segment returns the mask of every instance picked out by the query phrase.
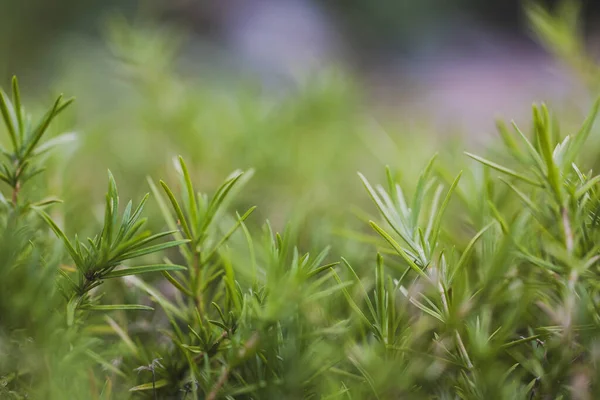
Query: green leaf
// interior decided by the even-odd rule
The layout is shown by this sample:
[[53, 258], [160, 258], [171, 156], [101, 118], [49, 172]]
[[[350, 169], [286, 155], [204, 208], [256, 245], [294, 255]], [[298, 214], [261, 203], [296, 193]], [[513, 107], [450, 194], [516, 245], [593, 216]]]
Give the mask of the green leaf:
[[133, 387], [128, 390], [131, 392], [140, 391], [151, 390], [154, 388], [158, 389], [167, 386], [168, 382], [166, 379], [159, 379], [161, 380], [157, 380], [155, 383], [151, 382], [150, 382]]
[[410, 302], [422, 311], [438, 320], [443, 323], [447, 323], [442, 315], [439, 311], [428, 307], [413, 297], [409, 296], [407, 291], [402, 289], [402, 293], [408, 298]]
[[241, 225], [252, 213], [257, 207], [253, 206], [248, 210], [240, 217], [238, 217], [236, 222], [232, 228], [222, 237], [207, 256], [203, 258], [204, 262], [211, 260], [212, 257], [218, 250], [235, 232]]
[[358, 174], [365, 188], [381, 214], [392, 229], [406, 242], [413, 252], [418, 253], [419, 251], [418, 247], [414, 242], [406, 228], [405, 224], [401, 221], [396, 211], [395, 215], [391, 212], [396, 210], [390, 210], [382, 201], [380, 197], [367, 180], [360, 172]]
[[59, 115], [61, 112], [65, 110], [68, 106], [72, 104], [75, 100], [74, 98], [71, 98], [67, 100], [58, 107], [56, 111], [55, 116]]
[[183, 293], [188, 296], [192, 297], [194, 296], [193, 292], [186, 288], [183, 284], [178, 281], [171, 275], [166, 270], [162, 270], [161, 273], [170, 283]]
[[221, 308], [217, 303], [213, 302], [211, 302], [211, 304], [217, 311], [223, 323], [226, 323], [226, 318]]
[[385, 325], [385, 316], [387, 315], [386, 308], [387, 305], [385, 301], [386, 292], [385, 291], [385, 283], [384, 268], [383, 257], [378, 252], [377, 256], [376, 269], [376, 278], [375, 295], [377, 312], [380, 319], [379, 322], [381, 328], [383, 329]]
[[520, 136], [525, 143], [527, 149], [530, 156], [534, 161], [540, 173], [544, 173], [544, 164], [540, 156], [525, 134], [522, 132], [514, 121], [512, 121], [513, 128]]
[[[346, 289], [347, 288], [343, 287], [341, 289], [347, 301], [350, 306], [356, 313], [360, 318], [360, 320], [368, 326], [372, 326], [372, 324], [352, 298], [352, 297]], [[337, 281], [339, 285], [342, 285], [343, 283], [337, 273], [332, 269], [335, 280]]]
[[[248, 248], [249, 255], [250, 259], [252, 276], [252, 282], [254, 283], [257, 278], [257, 267], [256, 254], [252, 237], [247, 227], [243, 221], [240, 226], [244, 235]], [[235, 214], [239, 220], [240, 217], [238, 213]]]
[[20, 92], [17, 77], [13, 75], [12, 82], [13, 102], [14, 108], [14, 112], [16, 117], [19, 136], [19, 141], [22, 142], [23, 140], [24, 128], [23, 123], [22, 106]]
[[533, 341], [541, 337], [543, 335], [537, 334], [539, 335], [535, 335], [523, 338], [506, 343], [502, 345], [502, 348], [505, 349], [513, 347], [523, 343], [525, 343]]
[[0, 180], [4, 181], [6, 183], [11, 186], [13, 186], [12, 180], [6, 175], [2, 173], [0, 173]]
[[12, 144], [15, 151], [17, 151], [18, 147], [18, 141], [16, 131], [14, 113], [13, 107], [5, 92], [0, 89], [0, 110]]
[[539, 219], [541, 214], [541, 212], [537, 205], [525, 194], [522, 192], [509, 182], [501, 178], [499, 179], [506, 184], [510, 189], [518, 195], [521, 199], [533, 212], [534, 216]]
[[117, 227], [118, 222], [119, 210], [119, 199], [117, 187], [116, 182], [113, 175], [110, 170], [108, 170], [109, 182], [109, 187], [107, 197], [107, 201], [110, 202], [110, 212], [109, 216], [110, 220], [107, 228], [109, 233], [106, 243], [109, 247], [113, 245], [113, 240], [115, 237], [115, 231]]
[[107, 311], [128, 310], [138, 310], [153, 311], [154, 308], [147, 306], [142, 305], [126, 304], [115, 304], [113, 305], [92, 305], [81, 307], [79, 309], [94, 311]]
[[154, 264], [156, 265], [151, 265], [132, 267], [116, 270], [114, 270], [102, 276], [103, 279], [107, 279], [140, 274], [153, 272], [168, 271], [186, 270], [187, 268], [183, 266], [170, 264]]
[[195, 230], [198, 226], [199, 222], [197, 213], [198, 207], [196, 200], [195, 194], [189, 173], [186, 165], [182, 157], [180, 155], [178, 158], [180, 164], [184, 179], [188, 198], [188, 205], [191, 222], [191, 233], [195, 235]]
[[575, 198], [578, 199], [582, 197], [584, 195], [596, 185], [600, 180], [600, 175], [597, 175], [589, 180], [583, 185], [575, 192]]
[[42, 207], [47, 206], [53, 204], [59, 203], [63, 203], [64, 202], [60, 199], [55, 197], [48, 197], [32, 204], [32, 206], [38, 207]]
[[61, 268], [59, 268], [58, 271], [60, 275], [64, 277], [67, 282], [72, 287], [70, 288], [74, 291], [78, 291], [78, 286], [69, 275], [66, 271]]
[[208, 320], [208, 322], [224, 330], [225, 331], [229, 331], [229, 328], [220, 321], [214, 320]]
[[21, 183], [22, 184], [31, 179], [37, 175], [45, 171], [46, 170], [45, 166], [40, 168], [35, 168], [31, 170], [30, 170], [26, 173], [23, 172], [24, 168], [21, 171], [20, 179]]
[[433, 250], [437, 244], [442, 218], [446, 209], [455, 190], [460, 180], [462, 175], [462, 170], [457, 176], [450, 187], [435, 217], [431, 231], [432, 233], [431, 244]]
[[[129, 253], [139, 249], [148, 244], [161, 238], [171, 235], [178, 231], [168, 231], [148, 236], [150, 232], [143, 232], [138, 235], [128, 239], [126, 238], [130, 235], [125, 235], [125, 241], [118, 245], [115, 249], [111, 251], [111, 258], [116, 258], [123, 255], [125, 253]], [[119, 236], [117, 240], [118, 243]]]
[[72, 326], [74, 322], [75, 315], [75, 311], [76, 311], [79, 299], [79, 297], [75, 296], [73, 296], [68, 302], [66, 306], [67, 322], [67, 326]]
[[416, 190], [411, 206], [411, 228], [413, 231], [417, 228], [418, 220], [420, 214], [420, 210], [423, 203], [423, 197], [425, 193], [426, 184], [429, 178], [430, 172], [437, 157], [437, 154], [435, 154], [429, 161], [426, 167], [422, 172], [419, 178], [417, 185]]
[[[42, 210], [41, 209], [33, 208], [46, 222], [60, 239], [62, 240], [69, 254], [75, 263], [77, 267], [81, 270], [84, 264], [82, 259], [64, 233], [52, 219], [49, 215]], [[84, 270], [80, 272], [85, 272]]]
[[370, 299], [367, 291], [363, 284], [363, 281], [361, 280], [356, 272], [349, 262], [343, 257], [341, 257], [343, 265], [347, 268], [356, 284], [358, 284], [362, 292], [362, 295], [372, 316], [375, 321], [376, 319], [376, 315], [375, 309]]
[[161, 293], [151, 286], [147, 284], [136, 276], [129, 276], [125, 278], [129, 284], [130, 283], [146, 292], [150, 297], [160, 305], [168, 316], [173, 315], [180, 319], [180, 320], [185, 321], [187, 317], [183, 310], [176, 306], [164, 297]]
[[36, 156], [41, 155], [53, 149], [54, 147], [73, 142], [77, 139], [77, 134], [73, 132], [64, 133], [46, 141], [42, 144], [36, 147], [36, 149], [32, 152], [32, 156]]
[[489, 228], [493, 226], [494, 222], [487, 225], [478, 232], [470, 241], [465, 249], [456, 265], [452, 270], [449, 276], [448, 281], [448, 287], [451, 284], [457, 272], [463, 267], [475, 244], [478, 240]]
[[436, 214], [438, 213], [439, 208], [439, 201], [443, 190], [443, 186], [444, 185], [440, 184], [434, 193], [430, 212], [423, 240], [427, 241], [431, 236], [432, 231]]
[[127, 227], [129, 225], [131, 210], [133, 206], [132, 200], [130, 200], [127, 204], [124, 211], [122, 215], [120, 228], [114, 241], [115, 245], [121, 242], [126, 233]]
[[486, 159], [470, 153], [465, 152], [466, 155], [475, 160], [500, 172], [507, 174], [530, 184], [537, 186], [542, 187], [541, 183], [540, 183], [517, 172], [513, 170], [495, 163]]
[[172, 215], [169, 208], [166, 203], [161, 193], [150, 177], [147, 177], [147, 181], [155, 198], [157, 201], [162, 214], [170, 230], [177, 231], [177, 235], [183, 240], [183, 237], [179, 231], [178, 227], [175, 220]]
[[520, 364], [519, 363], [515, 363], [504, 373], [501, 380], [499, 381], [503, 383], [506, 382], [509, 377]]
[[167, 195], [178, 218], [178, 222], [181, 226], [187, 238], [193, 239], [194, 237], [189, 227], [186, 219], [180, 206], [175, 197], [173, 193], [164, 181], [158, 181]]
[[535, 124], [537, 137], [540, 144], [542, 155], [546, 165], [547, 178], [551, 188], [552, 188], [559, 204], [563, 205], [562, 185], [560, 181], [560, 172], [553, 158], [553, 153], [550, 141], [550, 132], [546, 115], [547, 113], [547, 109], [544, 104], [542, 107], [543, 117], [537, 107], [533, 107], [534, 122]]
[[425, 272], [413, 261], [396, 241], [386, 232], [382, 229], [374, 222], [370, 221], [371, 227], [387, 241], [393, 248], [407, 263], [417, 274], [429, 281], [429, 278]]
[[378, 394], [378, 390], [375, 387], [375, 381], [369, 373], [366, 368], [362, 366], [359, 360], [354, 358], [355, 357], [348, 357], [349, 360], [362, 375], [369, 385], [375, 399], [380, 400], [380, 398]]
[[92, 351], [93, 350], [86, 349], [85, 352], [91, 359], [95, 361], [101, 365], [107, 370], [112, 372], [115, 373], [123, 378], [127, 378], [126, 374], [111, 363], [105, 360], [98, 354]]
[[146, 193], [136, 208], [131, 215], [129, 219], [129, 221], [125, 230], [128, 231], [132, 230], [133, 225], [137, 223], [137, 222], [140, 217], [146, 203], [149, 197], [149, 193]]
[[24, 144], [24, 149], [23, 154], [21, 154], [22, 159], [26, 159], [32, 152], [52, 121], [58, 114], [62, 110], [74, 100], [69, 100], [62, 105], [61, 104], [62, 99], [62, 95], [57, 98], [54, 104], [52, 109], [47, 112], [38, 125]]
[[339, 262], [335, 262], [318, 267], [317, 267], [309, 271], [307, 275], [308, 278], [311, 278], [317, 275], [338, 265], [339, 265]]
[[[217, 214], [219, 210], [225, 201], [228, 195], [236, 184], [245, 174], [251, 176], [252, 171], [245, 173], [241, 171], [235, 171], [219, 188], [213, 197], [208, 207], [201, 230], [201, 232], [205, 232]], [[200, 237], [197, 239], [201, 239]]]
[[315, 301], [315, 302], [321, 299], [326, 299], [331, 298], [332, 295], [340, 290], [353, 285], [353, 282], [344, 282], [336, 285], [332, 285], [322, 290], [316, 292], [307, 296], [305, 300]]
[[210, 203], [208, 209], [207, 214], [209, 218], [215, 215], [216, 212], [221, 205], [225, 200], [228, 194], [239, 180], [245, 173], [241, 171], [235, 171], [218, 189]]
[[155, 253], [164, 250], [168, 248], [176, 247], [191, 241], [186, 239], [187, 240], [180, 240], [172, 241], [151, 246], [140, 249], [127, 252], [118, 257], [115, 261], [122, 261], [139, 257], [145, 255]]
[[513, 136], [509, 131], [504, 121], [500, 120], [496, 120], [496, 128], [500, 135], [505, 145], [516, 158], [520, 160], [524, 160], [524, 156], [518, 144]]

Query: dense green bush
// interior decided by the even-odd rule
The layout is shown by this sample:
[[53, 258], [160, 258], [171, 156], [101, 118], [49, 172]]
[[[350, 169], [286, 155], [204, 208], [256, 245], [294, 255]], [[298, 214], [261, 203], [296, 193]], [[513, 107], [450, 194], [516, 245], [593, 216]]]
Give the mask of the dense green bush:
[[[208, 102], [213, 92], [188, 91], [169, 69], [169, 59], [149, 66], [155, 54], [143, 45], [145, 36], [120, 26], [112, 34], [127, 36], [112, 43], [135, 42], [139, 53], [130, 53], [128, 66], [140, 81], [117, 91], [134, 99], [108, 111], [115, 123], [87, 122], [98, 131], [79, 136], [80, 148], [68, 154], [62, 150], [76, 135], [56, 133], [69, 124], [83, 120], [60, 96], [37, 121], [25, 110], [16, 78], [9, 94], [0, 91], [0, 106], [5, 134], [2, 148], [0, 218], [0, 399], [83, 399], [350, 398], [529, 399], [564, 398], [592, 399], [599, 395], [600, 320], [599, 301], [600, 177], [591, 173], [597, 162], [598, 134], [593, 130], [598, 101], [579, 129], [573, 129], [568, 115], [551, 113], [545, 105], [533, 107], [531, 131], [498, 124], [502, 146], [493, 146], [486, 158], [470, 153], [458, 158], [453, 149], [430, 159], [421, 173], [413, 174], [415, 161], [428, 147], [399, 139], [404, 157], [379, 172], [385, 185], [373, 185], [372, 178], [341, 176], [357, 165], [370, 177], [388, 156], [373, 138], [374, 157], [365, 157], [365, 144], [356, 139], [365, 121], [355, 113], [361, 108], [346, 96], [352, 91], [338, 81], [318, 82], [301, 95], [282, 100], [275, 113], [264, 119], [265, 102], [243, 96]], [[528, 9], [532, 22], [551, 49], [582, 72], [593, 94], [598, 80], [596, 66], [584, 56], [571, 10], [564, 19], [534, 7]], [[127, 179], [117, 193], [117, 180], [109, 171], [107, 196], [97, 212], [98, 171], [90, 159], [113, 163]], [[170, 137], [171, 130], [187, 132], [212, 125], [211, 112], [220, 117], [212, 132]], [[357, 189], [376, 207], [361, 203], [353, 219], [347, 211]], [[164, 160], [186, 145], [190, 150], [165, 171]], [[207, 195], [197, 185], [216, 182], [215, 176], [227, 177]], [[232, 160], [255, 168], [226, 174]], [[280, 203], [315, 201], [298, 209]], [[198, 103], [212, 108], [196, 116]], [[123, 193], [141, 200], [123, 202]], [[149, 187], [150, 195], [141, 196], [142, 187]], [[288, 209], [294, 213], [285, 224]]]

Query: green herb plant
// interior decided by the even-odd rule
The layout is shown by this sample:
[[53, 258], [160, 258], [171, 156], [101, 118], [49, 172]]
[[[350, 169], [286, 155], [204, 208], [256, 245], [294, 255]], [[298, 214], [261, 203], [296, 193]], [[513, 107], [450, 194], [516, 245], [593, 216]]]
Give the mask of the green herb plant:
[[[337, 247], [341, 239], [319, 229], [305, 232], [300, 224], [289, 223], [278, 234], [271, 223], [253, 223], [255, 206], [234, 212], [254, 171], [234, 171], [211, 195], [198, 190], [202, 175], [180, 157], [174, 159], [176, 182], [148, 179], [150, 190], [135, 207], [131, 200], [121, 207], [114, 176], [109, 172], [103, 219], [76, 221], [95, 235], [83, 241], [70, 233], [70, 220], [63, 221], [64, 207], [57, 198], [44, 196], [47, 151], [74, 138], [69, 133], [48, 139], [50, 126], [72, 102], [58, 98], [36, 125], [23, 107], [17, 79], [13, 80], [11, 97], [0, 91], [0, 106], [8, 149], [2, 148], [0, 215], [0, 399], [33, 399], [343, 399], [591, 399], [600, 397], [600, 246], [600, 175], [595, 175], [597, 129], [594, 125], [600, 102], [593, 103], [589, 115], [577, 129], [543, 104], [533, 106], [531, 129], [498, 122], [499, 144], [482, 156], [468, 151], [453, 158], [433, 156], [417, 178], [403, 176], [403, 169], [386, 168], [382, 186], [360, 173], [356, 183], [376, 207], [356, 213], [365, 221], [361, 229], [344, 238], [344, 248], [365, 249], [344, 254]], [[527, 11], [534, 27], [557, 56], [572, 59], [584, 50], [576, 31], [575, 7], [559, 16], [532, 5]], [[331, 240], [330, 247], [302, 249], [300, 238], [309, 235]], [[573, 65], [593, 72], [597, 67], [582, 55]], [[142, 214], [151, 204], [163, 218], [149, 221]], [[595, 78], [592, 72], [587, 83], [593, 95]], [[146, 226], [162, 226], [153, 234]]]

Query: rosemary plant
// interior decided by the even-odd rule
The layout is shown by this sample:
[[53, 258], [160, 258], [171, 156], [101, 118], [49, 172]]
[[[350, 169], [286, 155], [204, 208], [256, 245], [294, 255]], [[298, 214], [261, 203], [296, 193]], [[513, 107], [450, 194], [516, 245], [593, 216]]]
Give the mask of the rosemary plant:
[[[573, 128], [544, 104], [533, 106], [531, 130], [498, 122], [500, 144], [481, 156], [470, 152], [452, 158], [434, 155], [416, 178], [396, 166], [385, 169], [384, 185], [376, 185], [362, 173], [354, 183], [375, 206], [355, 213], [365, 221], [355, 232], [341, 227], [342, 238], [308, 224], [287, 223], [279, 234], [271, 222], [260, 223], [245, 195], [254, 170], [233, 172], [210, 194], [197, 190], [205, 176], [193, 161], [176, 158], [174, 172], [156, 183], [153, 170], [147, 181], [150, 190], [135, 207], [131, 200], [122, 206], [111, 172], [100, 222], [84, 217], [73, 226], [85, 227], [86, 241], [73, 233], [68, 206], [46, 192], [44, 166], [54, 166], [45, 155], [51, 149], [74, 138], [70, 133], [47, 138], [71, 101], [58, 98], [36, 124], [24, 108], [16, 78], [10, 96], [0, 90], [0, 105], [7, 147], [2, 147], [0, 214], [0, 399], [33, 399], [364, 399], [591, 399], [600, 397], [600, 246], [600, 175], [596, 175], [598, 133], [594, 124], [600, 104], [597, 100], [578, 130]], [[584, 54], [575, 23], [575, 8], [565, 8], [562, 17], [532, 5], [527, 11], [535, 29], [559, 57], [576, 58], [593, 95], [598, 69]]]

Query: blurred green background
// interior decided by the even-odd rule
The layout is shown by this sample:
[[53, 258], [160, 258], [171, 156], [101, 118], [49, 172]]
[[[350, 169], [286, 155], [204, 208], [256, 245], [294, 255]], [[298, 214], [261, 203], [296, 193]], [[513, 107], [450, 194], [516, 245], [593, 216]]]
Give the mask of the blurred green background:
[[[41, 102], [61, 92], [78, 100], [53, 128], [55, 132], [76, 131], [78, 140], [54, 156], [53, 170], [40, 182], [66, 201], [55, 217], [66, 220], [67, 231], [86, 233], [89, 219], [101, 215], [107, 168], [115, 174], [123, 197], [139, 199], [148, 189], [146, 178], [174, 180], [173, 157], [184, 155], [201, 190], [212, 191], [232, 170], [254, 168], [256, 173], [236, 209], [259, 205], [254, 221], [270, 219], [279, 230], [292, 216], [305, 225], [311, 241], [319, 241], [318, 232], [344, 231], [355, 221], [348, 216], [356, 206], [368, 203], [355, 171], [380, 177], [383, 165], [390, 165], [411, 183], [432, 153], [459, 149], [459, 138], [468, 138], [471, 146], [479, 146], [490, 139], [496, 116], [527, 119], [532, 99], [568, 106], [576, 122], [586, 109], [577, 107], [577, 86], [534, 42], [523, 19], [520, 1], [329, 1], [289, 0], [72, 1], [2, 0], [0, 14], [0, 81], [6, 88], [13, 73], [19, 76], [26, 100]], [[585, 14], [593, 22], [595, 5]], [[149, 219], [160, 225], [160, 218]]]

